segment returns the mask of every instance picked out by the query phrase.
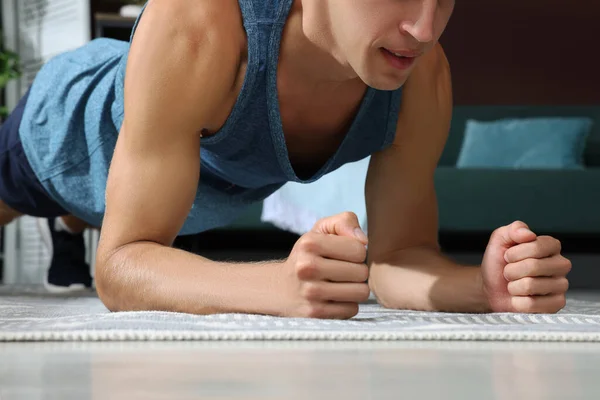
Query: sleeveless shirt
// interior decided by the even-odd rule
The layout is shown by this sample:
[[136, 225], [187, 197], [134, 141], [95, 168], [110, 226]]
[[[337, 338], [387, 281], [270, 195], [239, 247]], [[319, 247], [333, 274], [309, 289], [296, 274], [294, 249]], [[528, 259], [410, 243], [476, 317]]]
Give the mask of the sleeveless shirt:
[[[212, 136], [201, 139], [201, 171], [194, 203], [179, 234], [191, 234], [225, 226], [232, 222], [250, 205], [263, 200], [287, 182], [311, 183], [347, 163], [363, 159], [391, 144], [395, 135], [402, 90], [384, 91], [368, 88], [350, 127], [337, 151], [313, 176], [302, 179], [296, 175], [289, 158], [279, 110], [277, 87], [277, 69], [282, 34], [293, 0], [238, 0], [248, 44], [248, 64], [244, 82], [233, 109], [222, 128]], [[72, 214], [95, 226], [101, 226], [105, 209], [105, 194], [108, 171], [124, 115], [124, 82], [130, 43], [106, 38], [98, 38], [81, 47], [54, 57], [42, 67], [31, 86], [20, 129], [20, 135], [25, 153], [36, 175], [51, 197]], [[134, 24], [132, 39], [143, 15], [143, 11]]]

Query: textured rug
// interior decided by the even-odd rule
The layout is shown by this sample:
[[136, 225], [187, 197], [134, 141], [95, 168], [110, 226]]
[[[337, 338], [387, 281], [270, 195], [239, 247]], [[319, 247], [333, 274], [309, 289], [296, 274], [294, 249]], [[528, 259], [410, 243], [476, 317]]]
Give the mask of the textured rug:
[[501, 314], [462, 314], [430, 313], [384, 309], [372, 301], [361, 306], [359, 315], [347, 321], [281, 318], [267, 316], [230, 314], [202, 316], [162, 312], [131, 312], [109, 313], [94, 293], [76, 296], [44, 294], [39, 288], [0, 288], [0, 342], [17, 341], [145, 341], [224, 340], [453, 340], [570, 342], [575, 341], [600, 342], [600, 302], [592, 297], [571, 296], [565, 309], [555, 315]]

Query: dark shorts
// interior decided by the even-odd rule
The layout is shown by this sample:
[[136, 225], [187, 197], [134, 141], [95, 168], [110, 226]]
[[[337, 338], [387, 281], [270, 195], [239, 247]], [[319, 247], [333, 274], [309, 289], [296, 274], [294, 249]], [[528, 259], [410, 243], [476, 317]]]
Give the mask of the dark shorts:
[[20, 138], [19, 129], [29, 91], [28, 91], [0, 128], [0, 199], [10, 207], [19, 212], [30, 216], [50, 218], [70, 214], [50, 197], [34, 173], [25, 155]]

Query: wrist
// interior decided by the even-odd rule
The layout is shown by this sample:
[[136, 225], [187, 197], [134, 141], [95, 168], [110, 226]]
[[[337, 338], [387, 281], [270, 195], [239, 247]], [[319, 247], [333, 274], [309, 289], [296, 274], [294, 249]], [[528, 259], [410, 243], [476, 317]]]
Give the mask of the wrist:
[[472, 269], [474, 270], [475, 289], [481, 299], [477, 300], [480, 305], [476, 312], [487, 313], [492, 311], [489, 294], [484, 282], [483, 275], [481, 267], [476, 267]]
[[479, 266], [453, 264], [452, 266], [448, 265], [448, 269], [438, 278], [437, 288], [430, 293], [435, 310], [445, 312], [472, 313], [486, 313], [490, 311], [490, 305], [486, 291], [482, 274]]
[[281, 291], [278, 287], [281, 274], [278, 272], [281, 264], [276, 262], [256, 262], [238, 263], [210, 261], [211, 265], [206, 265], [205, 272], [212, 278], [199, 285], [200, 278], [189, 281], [195, 293], [205, 296], [210, 293], [207, 299], [215, 303], [215, 307], [211, 309], [208, 313], [232, 313], [270, 315], [278, 315]]
[[284, 315], [285, 311], [288, 306], [287, 295], [290, 292], [286, 286], [285, 267], [285, 261], [277, 261], [261, 262], [258, 267], [260, 276], [256, 278], [260, 280], [260, 284], [257, 280], [256, 288], [261, 287], [257, 292], [257, 299], [261, 300], [256, 305], [255, 313], [279, 316]]
[[252, 276], [252, 280], [247, 282], [252, 288], [253, 293], [248, 300], [248, 306], [251, 306], [250, 313], [278, 316], [282, 314], [282, 310], [285, 306], [285, 292], [286, 294], [284, 271], [284, 262], [280, 261], [268, 261], [246, 266], [256, 272]]
[[460, 265], [449, 259], [437, 251], [426, 249], [411, 249], [396, 254], [393, 259], [371, 264], [371, 275], [369, 279], [369, 285], [380, 303], [387, 308], [447, 312], [479, 313], [490, 311], [490, 304], [486, 292], [481, 268], [477, 266], [470, 266]]

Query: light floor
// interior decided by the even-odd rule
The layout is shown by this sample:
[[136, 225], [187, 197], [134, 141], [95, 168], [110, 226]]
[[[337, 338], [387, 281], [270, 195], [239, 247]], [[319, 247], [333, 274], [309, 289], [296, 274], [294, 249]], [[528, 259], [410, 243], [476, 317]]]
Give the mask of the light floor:
[[0, 400], [27, 399], [205, 399], [423, 399], [492, 399], [497, 400], [600, 399], [600, 345], [580, 344], [566, 344], [394, 342], [317, 342], [230, 342], [196, 343], [90, 343], [0, 344]]

